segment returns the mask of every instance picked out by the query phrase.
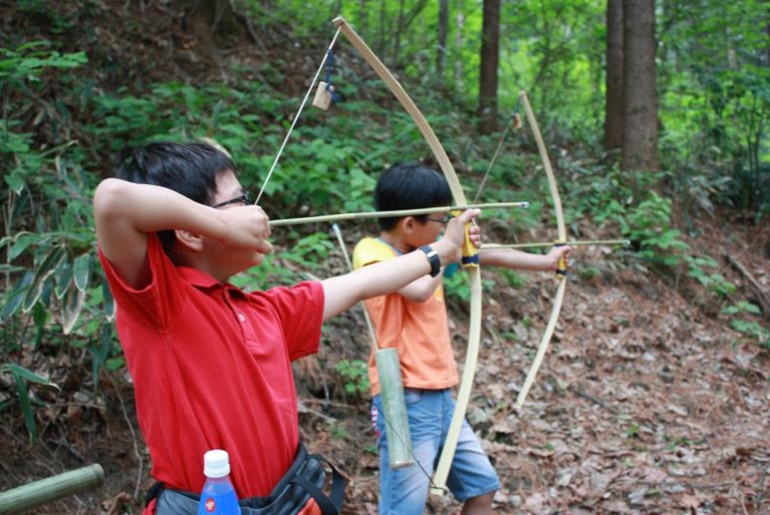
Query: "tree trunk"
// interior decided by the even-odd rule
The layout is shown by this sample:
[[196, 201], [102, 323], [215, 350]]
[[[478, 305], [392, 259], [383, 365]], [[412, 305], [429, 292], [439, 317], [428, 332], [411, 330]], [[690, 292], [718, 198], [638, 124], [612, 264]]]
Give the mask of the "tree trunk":
[[366, 34], [368, 27], [368, 15], [369, 7], [367, 4], [367, 0], [359, 0], [359, 5], [358, 26], [361, 34]]
[[[768, 9], [768, 11], [766, 15], [767, 16], [766, 29], [768, 37], [768, 41], [770, 41], [770, 1], [766, 1], [765, 3]], [[767, 50], [768, 66], [770, 66], [770, 45], [769, 43]]]
[[499, 54], [500, 12], [500, 0], [483, 0], [483, 20], [481, 54], [479, 96], [478, 114], [480, 118], [480, 124], [479, 129], [482, 134], [490, 134], [497, 131], [497, 97]]
[[395, 70], [400, 68], [399, 59], [400, 61], [400, 49], [401, 37], [403, 33], [408, 33], [411, 24], [419, 15], [426, 5], [428, 0], [420, 0], [414, 4], [408, 12], [405, 12], [405, 5], [404, 0], [401, 0], [396, 25], [397, 29], [392, 36], [394, 42], [393, 47], [392, 66]]
[[604, 136], [604, 149], [609, 151], [621, 148], [623, 143], [624, 110], [623, 101], [623, 0], [608, 0], [607, 15], [606, 64], [606, 86]]
[[448, 32], [449, 12], [448, 0], [439, 0], [438, 36], [437, 54], [436, 61], [436, 73], [440, 83], [443, 74], [446, 56], [446, 45]]
[[[464, 64], [462, 58], [457, 58], [454, 63], [454, 75], [457, 91], [461, 93], [464, 89]], [[455, 39], [455, 46], [458, 48], [462, 48], [464, 43], [463, 32], [465, 20], [463, 12], [459, 11], [456, 17], [456, 21], [457, 27]]]
[[624, 121], [622, 156], [622, 170], [659, 170], [658, 148], [656, 77], [656, 65], [655, 60], [656, 50], [654, 0], [623, 0], [624, 39], [623, 43]]

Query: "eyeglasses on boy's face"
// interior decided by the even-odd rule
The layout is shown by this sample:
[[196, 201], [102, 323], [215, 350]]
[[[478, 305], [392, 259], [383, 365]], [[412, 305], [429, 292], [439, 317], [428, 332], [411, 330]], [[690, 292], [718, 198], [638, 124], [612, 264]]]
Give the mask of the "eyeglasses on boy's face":
[[218, 208], [234, 204], [239, 204], [248, 205], [250, 201], [250, 196], [248, 192], [244, 192], [244, 193], [237, 197], [212, 205], [213, 208]]
[[451, 217], [449, 216], [443, 216], [445, 217], [437, 218], [432, 218], [430, 217], [426, 218], [426, 221], [440, 223], [444, 225], [445, 225], [450, 221]]

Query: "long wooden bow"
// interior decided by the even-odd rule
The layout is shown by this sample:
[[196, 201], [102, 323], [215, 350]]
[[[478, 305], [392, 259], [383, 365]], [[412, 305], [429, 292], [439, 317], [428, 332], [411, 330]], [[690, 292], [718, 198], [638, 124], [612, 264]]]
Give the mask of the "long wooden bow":
[[[556, 295], [553, 302], [551, 314], [531, 368], [519, 393], [515, 405], [517, 409], [521, 408], [532, 385], [543, 360], [554, 331], [563, 303], [566, 287], [566, 271], [560, 264], [559, 283]], [[534, 114], [525, 92], [521, 91], [519, 96], [525, 110], [528, 121], [534, 135], [547, 177], [557, 219], [558, 237], [557, 244], [564, 244], [566, 240], [566, 230], [561, 201], [555, 178], [547, 151]]]
[[[446, 482], [455, 451], [471, 392], [477, 364], [480, 343], [482, 291], [479, 267], [468, 269], [471, 287], [469, 336], [464, 369], [456, 402], [456, 408], [451, 421], [449, 431], [432, 482], [432, 492], [443, 493], [446, 489]], [[468, 204], [462, 187], [446, 152], [427, 121], [416, 105], [393, 75], [360, 37], [342, 17], [336, 17], [333, 22], [387, 86], [410, 116], [419, 129], [432, 151], [449, 184], [455, 204], [460, 205]]]

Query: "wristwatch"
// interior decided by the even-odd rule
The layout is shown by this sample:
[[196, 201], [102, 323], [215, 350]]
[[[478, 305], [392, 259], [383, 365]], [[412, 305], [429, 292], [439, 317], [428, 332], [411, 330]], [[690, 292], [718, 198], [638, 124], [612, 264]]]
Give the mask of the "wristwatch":
[[437, 252], [430, 245], [426, 245], [418, 248], [423, 252], [424, 252], [429, 262], [431, 267], [430, 274], [431, 277], [436, 277], [439, 273], [441, 268], [441, 264], [439, 256]]

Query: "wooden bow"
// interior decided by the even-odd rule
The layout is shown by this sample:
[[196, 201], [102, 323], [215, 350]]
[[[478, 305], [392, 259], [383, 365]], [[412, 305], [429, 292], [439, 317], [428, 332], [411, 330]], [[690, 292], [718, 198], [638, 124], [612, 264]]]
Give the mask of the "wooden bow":
[[[559, 283], [552, 307], [552, 311], [532, 365], [527, 375], [524, 383], [516, 399], [515, 408], [521, 408], [532, 385], [543, 360], [554, 331], [563, 303], [566, 287], [566, 267], [565, 263], [560, 263], [557, 273], [559, 274]], [[558, 237], [556, 244], [566, 244], [566, 230], [561, 201], [555, 178], [547, 151], [540, 132], [539, 126], [525, 92], [521, 91], [518, 97], [524, 107], [528, 121], [534, 135], [547, 177], [557, 219]]]
[[[443, 493], [446, 489], [446, 481], [456, 448], [471, 392], [476, 369], [480, 343], [482, 294], [480, 268], [468, 268], [471, 288], [469, 337], [464, 369], [456, 402], [456, 408], [451, 421], [449, 431], [432, 482], [432, 493]], [[393, 75], [360, 37], [342, 17], [336, 17], [333, 22], [387, 86], [410, 116], [419, 129], [432, 151], [450, 187], [455, 205], [468, 205], [465, 194], [447, 154], [424, 116]]]

